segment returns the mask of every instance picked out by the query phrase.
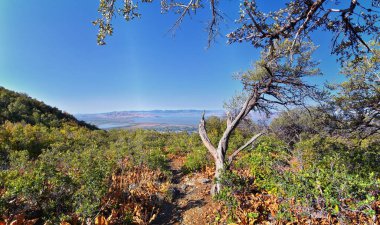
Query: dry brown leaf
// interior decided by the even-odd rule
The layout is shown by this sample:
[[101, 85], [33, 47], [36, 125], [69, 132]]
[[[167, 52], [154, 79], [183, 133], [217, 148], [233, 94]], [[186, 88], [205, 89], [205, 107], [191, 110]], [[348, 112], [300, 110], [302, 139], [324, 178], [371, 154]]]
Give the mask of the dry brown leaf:
[[111, 214], [107, 219], [108, 223], [109, 222], [116, 218], [118, 213], [117, 212], [115, 209], [112, 209]]
[[64, 221], [59, 224], [61, 225], [70, 225], [70, 223]]
[[108, 223], [104, 216], [97, 216], [95, 219], [95, 225], [108, 225]]
[[36, 222], [40, 219], [36, 218], [38, 219], [29, 220], [25, 222], [25, 225], [32, 225], [36, 224]]
[[24, 225], [25, 218], [24, 214], [19, 214], [15, 216], [15, 220], [10, 223], [10, 225]]
[[157, 216], [157, 214], [153, 214], [149, 221], [149, 225], [152, 221], [154, 221]]

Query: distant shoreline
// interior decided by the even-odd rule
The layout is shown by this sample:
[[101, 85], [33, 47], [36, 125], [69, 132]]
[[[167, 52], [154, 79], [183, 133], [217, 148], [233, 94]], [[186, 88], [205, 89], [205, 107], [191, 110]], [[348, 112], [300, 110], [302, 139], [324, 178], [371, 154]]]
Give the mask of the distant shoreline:
[[[161, 131], [195, 131], [200, 120], [204, 110], [187, 109], [185, 110], [165, 110], [125, 111], [121, 111], [101, 113], [81, 114], [76, 114], [75, 117], [88, 123], [95, 125], [101, 129], [107, 130], [116, 129], [149, 129]], [[215, 116], [221, 117], [225, 115], [224, 110], [205, 110], [206, 117]]]

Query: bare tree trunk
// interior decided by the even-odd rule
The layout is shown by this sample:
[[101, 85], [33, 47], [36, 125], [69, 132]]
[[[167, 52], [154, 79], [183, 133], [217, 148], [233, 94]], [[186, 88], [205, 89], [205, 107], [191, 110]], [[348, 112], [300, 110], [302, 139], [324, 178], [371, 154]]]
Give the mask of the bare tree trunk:
[[[232, 133], [238, 125], [249, 113], [257, 103], [260, 95], [257, 89], [252, 92], [243, 105], [239, 113], [233, 118], [229, 113], [227, 116], [227, 126], [218, 144], [217, 148], [215, 148], [209, 139], [205, 126], [205, 117], [204, 119], [205, 112], [203, 113], [201, 121], [199, 125], [199, 134], [201, 138], [203, 143], [208, 150], [214, 158], [215, 166], [215, 182], [210, 192], [213, 196], [218, 193], [222, 190], [222, 186], [220, 178], [223, 173], [228, 169], [229, 169], [229, 165], [235, 157], [242, 149], [246, 148], [249, 144], [254, 142], [261, 134], [255, 138], [250, 139], [247, 143], [237, 150], [226, 160], [226, 155], [228, 147], [229, 140]], [[270, 85], [272, 81], [270, 79], [267, 84], [265, 91], [269, 89], [268, 85]]]
[[[311, 54], [315, 48], [307, 42], [296, 43], [294, 54], [296, 56], [296, 60], [289, 56], [290, 52], [288, 44], [285, 40], [279, 40], [272, 44], [272, 48], [262, 53], [262, 59], [255, 64], [256, 70], [244, 73], [240, 79], [243, 83], [248, 94], [246, 100], [238, 111], [232, 115], [227, 113], [227, 125], [216, 148], [211, 142], [206, 132], [204, 114], [203, 115], [199, 125], [199, 133], [203, 143], [214, 158], [215, 166], [215, 184], [212, 188], [211, 193], [215, 194], [222, 191], [221, 176], [225, 171], [230, 169], [232, 162], [241, 151], [250, 145], [262, 135], [264, 131], [251, 138], [248, 142], [237, 149], [228, 157], [226, 156], [230, 138], [234, 131], [242, 120], [253, 110], [260, 110], [264, 112], [269, 112], [276, 104], [285, 107], [289, 105], [303, 105], [306, 98], [308, 98], [316, 100], [317, 92], [316, 88], [303, 82], [302, 78], [308, 76], [316, 75], [320, 73], [316, 68], [317, 63], [311, 60]], [[325, 2], [325, 0], [317, 0], [314, 5], [319, 4]], [[298, 32], [302, 32], [303, 25]], [[356, 0], [351, 0], [354, 5]]]
[[218, 193], [222, 190], [221, 176], [225, 171], [226, 170], [224, 160], [224, 156], [222, 156], [222, 158], [215, 161], [215, 168], [214, 183], [211, 189], [210, 193], [213, 195], [217, 194]]
[[224, 132], [223, 136], [220, 140], [217, 148], [215, 148], [209, 139], [205, 127], [205, 121], [203, 113], [201, 121], [199, 125], [199, 133], [202, 140], [205, 146], [214, 158], [215, 166], [214, 184], [211, 189], [210, 194], [214, 195], [218, 193], [222, 190], [222, 186], [221, 177], [224, 172], [229, 169], [231, 164], [233, 160], [238, 154], [241, 151], [258, 139], [263, 133], [260, 133], [251, 138], [250, 140], [241, 147], [233, 152], [227, 160], [226, 155], [228, 146], [228, 142], [233, 130], [237, 127], [237, 125], [247, 112], [245, 111], [248, 104], [247, 102], [241, 112], [238, 118], [232, 121], [228, 118], [226, 131]]

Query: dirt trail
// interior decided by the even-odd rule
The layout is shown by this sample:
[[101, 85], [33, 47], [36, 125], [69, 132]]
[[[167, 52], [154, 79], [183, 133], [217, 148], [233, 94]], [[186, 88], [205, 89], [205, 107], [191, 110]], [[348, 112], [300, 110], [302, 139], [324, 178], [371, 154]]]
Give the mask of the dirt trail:
[[204, 173], [197, 173], [185, 174], [181, 171], [184, 161], [184, 157], [173, 157], [170, 163], [170, 167], [173, 174], [172, 182], [173, 184], [171, 188], [173, 199], [171, 203], [166, 203], [162, 206], [162, 210], [153, 224], [161, 225], [165, 224], [176, 225], [187, 225], [210, 224], [214, 215], [215, 205], [209, 193], [212, 181], [208, 174]]

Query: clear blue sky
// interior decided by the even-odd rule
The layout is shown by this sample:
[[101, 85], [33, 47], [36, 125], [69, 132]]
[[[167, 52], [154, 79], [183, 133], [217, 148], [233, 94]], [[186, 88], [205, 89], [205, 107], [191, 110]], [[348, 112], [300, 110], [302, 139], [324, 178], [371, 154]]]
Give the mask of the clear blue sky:
[[[241, 89], [240, 84], [231, 77], [233, 73], [247, 69], [258, 56], [258, 51], [248, 44], [227, 45], [223, 36], [210, 49], [206, 49], [207, 41], [206, 24], [209, 17], [207, 8], [191, 19], [187, 18], [174, 37], [166, 33], [177, 17], [173, 15], [161, 15], [159, 5], [155, 3], [141, 9], [143, 18], [127, 23], [119, 18], [114, 21], [115, 31], [114, 36], [107, 39], [108, 45], [99, 47], [96, 43], [97, 28], [90, 23], [98, 17], [97, 10], [98, 0], [1, 0], [0, 5], [0, 86], [27, 94], [70, 113], [84, 113], [123, 110], [174, 109], [221, 109], [224, 102]], [[333, 81], [341, 80], [337, 75], [338, 67], [333, 57], [329, 54], [330, 38], [321, 35], [317, 37], [322, 47], [316, 52], [316, 58], [320, 59], [324, 76], [312, 81], [321, 84], [326, 80]], [[231, 30], [238, 11], [238, 1], [226, 1], [224, 8], [229, 26], [222, 25], [224, 34]]]

